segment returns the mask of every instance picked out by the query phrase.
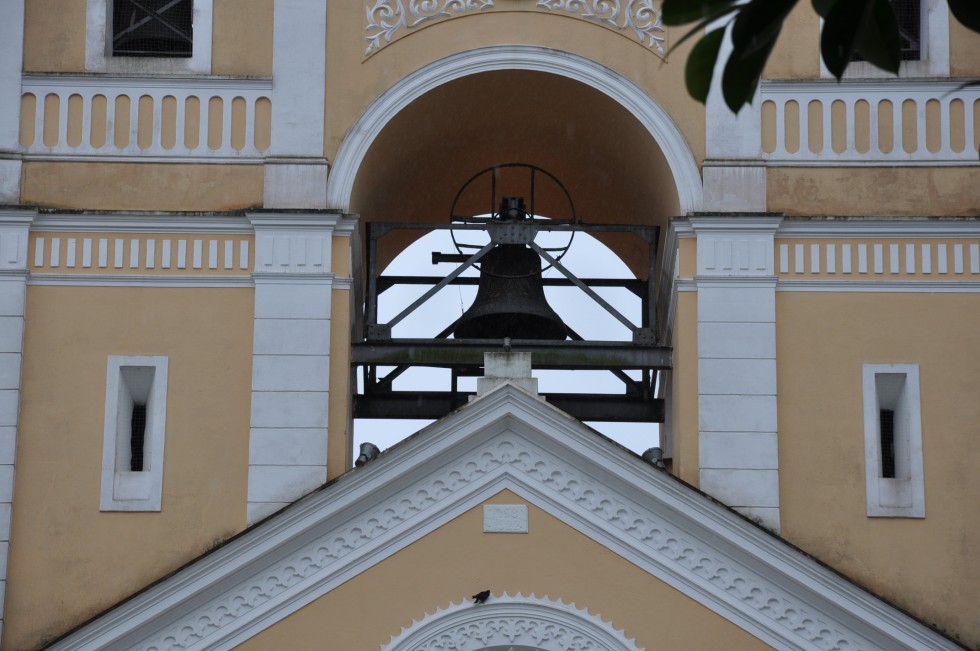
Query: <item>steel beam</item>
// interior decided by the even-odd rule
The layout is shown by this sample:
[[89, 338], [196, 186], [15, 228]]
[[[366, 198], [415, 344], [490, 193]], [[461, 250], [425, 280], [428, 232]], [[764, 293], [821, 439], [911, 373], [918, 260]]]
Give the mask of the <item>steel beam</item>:
[[[389, 419], [394, 418], [417, 419], [438, 419], [467, 403], [471, 393], [391, 391], [355, 396], [353, 402], [353, 418]], [[664, 422], [665, 407], [663, 399], [652, 399], [646, 400], [619, 395], [567, 394], [542, 394], [546, 401], [577, 419], [585, 421], [632, 422]]]
[[669, 348], [623, 342], [548, 341], [538, 340], [483, 340], [473, 339], [461, 340], [400, 339], [387, 342], [378, 341], [352, 344], [352, 365], [398, 366], [403, 365], [442, 367], [483, 365], [484, 352], [531, 352], [533, 367], [540, 369], [671, 369], [671, 352]]

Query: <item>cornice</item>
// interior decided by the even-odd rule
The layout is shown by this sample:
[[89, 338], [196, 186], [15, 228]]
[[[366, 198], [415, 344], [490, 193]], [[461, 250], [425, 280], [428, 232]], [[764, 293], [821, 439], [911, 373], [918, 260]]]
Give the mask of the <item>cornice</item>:
[[27, 283], [34, 286], [123, 287], [174, 287], [217, 288], [250, 288], [255, 286], [250, 276], [194, 276], [99, 274], [46, 274], [30, 273]]
[[349, 473], [50, 647], [54, 649], [230, 649], [504, 489], [510, 490], [772, 646], [783, 649], [882, 649], [957, 648], [950, 642], [838, 576], [775, 537], [683, 483], [603, 439], [572, 418], [511, 385], [504, 385], [461, 409], [358, 470]]
[[41, 213], [35, 219], [31, 228], [32, 232], [126, 233], [157, 233], [176, 234], [180, 233], [207, 234], [253, 234], [253, 229], [247, 218], [241, 215], [185, 214], [168, 214], [122, 212], [118, 213]]
[[794, 218], [786, 217], [775, 234], [777, 238], [788, 237], [811, 238], [854, 237], [868, 237], [905, 239], [957, 237], [980, 237], [980, 217], [903, 217], [881, 218], [849, 217], [824, 217]]

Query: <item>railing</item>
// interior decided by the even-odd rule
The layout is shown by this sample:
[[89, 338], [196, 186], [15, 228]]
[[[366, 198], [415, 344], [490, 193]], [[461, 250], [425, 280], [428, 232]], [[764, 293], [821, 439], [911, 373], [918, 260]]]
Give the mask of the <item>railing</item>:
[[824, 163], [857, 162], [977, 164], [980, 141], [980, 86], [963, 88], [959, 82], [919, 80], [918, 81], [805, 81], [778, 81], [764, 82], [761, 89], [761, 147], [764, 157], [773, 162], [817, 164]]
[[64, 158], [86, 157], [188, 159], [200, 162], [257, 159], [269, 147], [271, 122], [271, 80], [250, 78], [158, 78], [91, 75], [25, 75], [22, 82], [21, 125], [20, 143], [24, 154], [30, 156]]

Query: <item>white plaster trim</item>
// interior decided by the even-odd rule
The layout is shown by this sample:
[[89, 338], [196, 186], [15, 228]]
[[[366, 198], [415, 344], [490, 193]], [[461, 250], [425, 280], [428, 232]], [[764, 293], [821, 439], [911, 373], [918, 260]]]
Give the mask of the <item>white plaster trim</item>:
[[111, 35], [109, 31], [109, 5], [112, 0], [87, 0], [86, 11], [86, 37], [85, 68], [86, 72], [121, 74], [158, 74], [162, 75], [185, 74], [210, 74], [212, 57], [213, 0], [193, 0], [193, 35], [192, 56], [188, 58], [158, 57], [115, 57], [111, 55]]
[[627, 638], [622, 631], [586, 610], [559, 600], [505, 593], [499, 596], [491, 595], [488, 601], [476, 609], [469, 601], [457, 602], [415, 621], [381, 647], [381, 651], [417, 651], [443, 649], [446, 639], [452, 639], [454, 651], [478, 651], [490, 647], [532, 646], [537, 649], [556, 648], [590, 651], [642, 651], [633, 640]]
[[[168, 358], [164, 356], [125, 356], [109, 355], [107, 371], [100, 511], [161, 511], [165, 441], [168, 370]], [[138, 367], [142, 369], [152, 369], [149, 383], [146, 388], [144, 400], [146, 405], [145, 470], [133, 473], [124, 467], [127, 456], [124, 452], [129, 443], [121, 436], [131, 430], [125, 421], [132, 412], [133, 398], [130, 393], [136, 389], [123, 376], [124, 367]]]
[[[874, 517], [900, 517], [925, 518], [925, 512], [919, 371], [917, 364], [863, 364], [862, 369], [867, 515]], [[882, 452], [879, 439], [879, 409], [892, 409], [896, 412], [894, 429], [896, 478], [882, 478]], [[901, 378], [901, 385], [883, 380], [885, 386], [878, 386], [878, 375]]]
[[574, 419], [512, 386], [504, 385], [433, 425], [361, 469], [348, 474], [140, 594], [53, 645], [50, 649], [230, 649], [506, 488], [773, 646], [782, 649], [955, 649], [956, 645], [679, 481], [605, 440]]
[[33, 232], [152, 233], [164, 233], [168, 234], [193, 233], [230, 235], [235, 234], [253, 234], [253, 229], [248, 219], [241, 215], [193, 215], [142, 213], [41, 213], [35, 219], [31, 228]]
[[[3, 44], [3, 56], [0, 60], [0, 152], [14, 152], [19, 150], [20, 94], [24, 44], [24, 2], [19, 0], [14, 2], [4, 2], [3, 7], [3, 19], [0, 23], [0, 40]], [[5, 202], [9, 200], [0, 193], [0, 199]], [[17, 189], [19, 196], [19, 182]]]
[[146, 275], [134, 276], [126, 275], [66, 274], [41, 274], [31, 273], [26, 284], [34, 286], [69, 286], [92, 287], [103, 286], [126, 287], [173, 287], [216, 288], [254, 288], [254, 280], [249, 276], [230, 276], [226, 277], [204, 276], [184, 276]]
[[973, 237], [980, 237], [980, 219], [973, 217], [953, 217], [947, 218], [925, 217], [921, 218], [909, 217], [895, 217], [886, 219], [854, 217], [798, 218], [786, 217], [777, 230], [776, 239], [792, 237], [797, 238], [807, 237], [818, 238], [851, 238], [869, 236], [883, 239]]
[[779, 279], [776, 290], [782, 292], [829, 292], [852, 293], [965, 293], [969, 294], [980, 293], [980, 282], [974, 281], [917, 281], [831, 280], [789, 280]]
[[362, 161], [372, 143], [391, 119], [410, 103], [434, 88], [458, 78], [487, 71], [520, 69], [544, 72], [574, 79], [598, 90], [620, 104], [642, 123], [661, 149], [673, 174], [681, 213], [699, 210], [702, 200], [702, 183], [699, 169], [691, 149], [667, 111], [633, 82], [600, 64], [575, 54], [536, 46], [516, 45], [502, 45], [461, 52], [438, 60], [400, 79], [368, 107], [354, 125], [338, 151], [327, 185], [327, 206], [349, 211], [355, 177]]
[[24, 154], [22, 160], [26, 161], [63, 162], [102, 162], [145, 164], [160, 163], [176, 164], [180, 163], [210, 165], [214, 164], [229, 165], [261, 165], [265, 163], [265, 158], [245, 155], [233, 157], [228, 157], [217, 155], [192, 156], [132, 155], [116, 155], [108, 153], [100, 154]]

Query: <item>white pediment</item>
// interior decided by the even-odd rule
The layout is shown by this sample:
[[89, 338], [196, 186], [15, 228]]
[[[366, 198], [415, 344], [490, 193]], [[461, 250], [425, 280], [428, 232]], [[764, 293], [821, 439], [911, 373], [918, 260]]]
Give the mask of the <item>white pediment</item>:
[[505, 489], [509, 490], [777, 649], [957, 649], [955, 644], [835, 574], [787, 544], [665, 472], [651, 466], [540, 399], [507, 384], [441, 420], [356, 471], [350, 472], [52, 645], [51, 649], [231, 649]]

